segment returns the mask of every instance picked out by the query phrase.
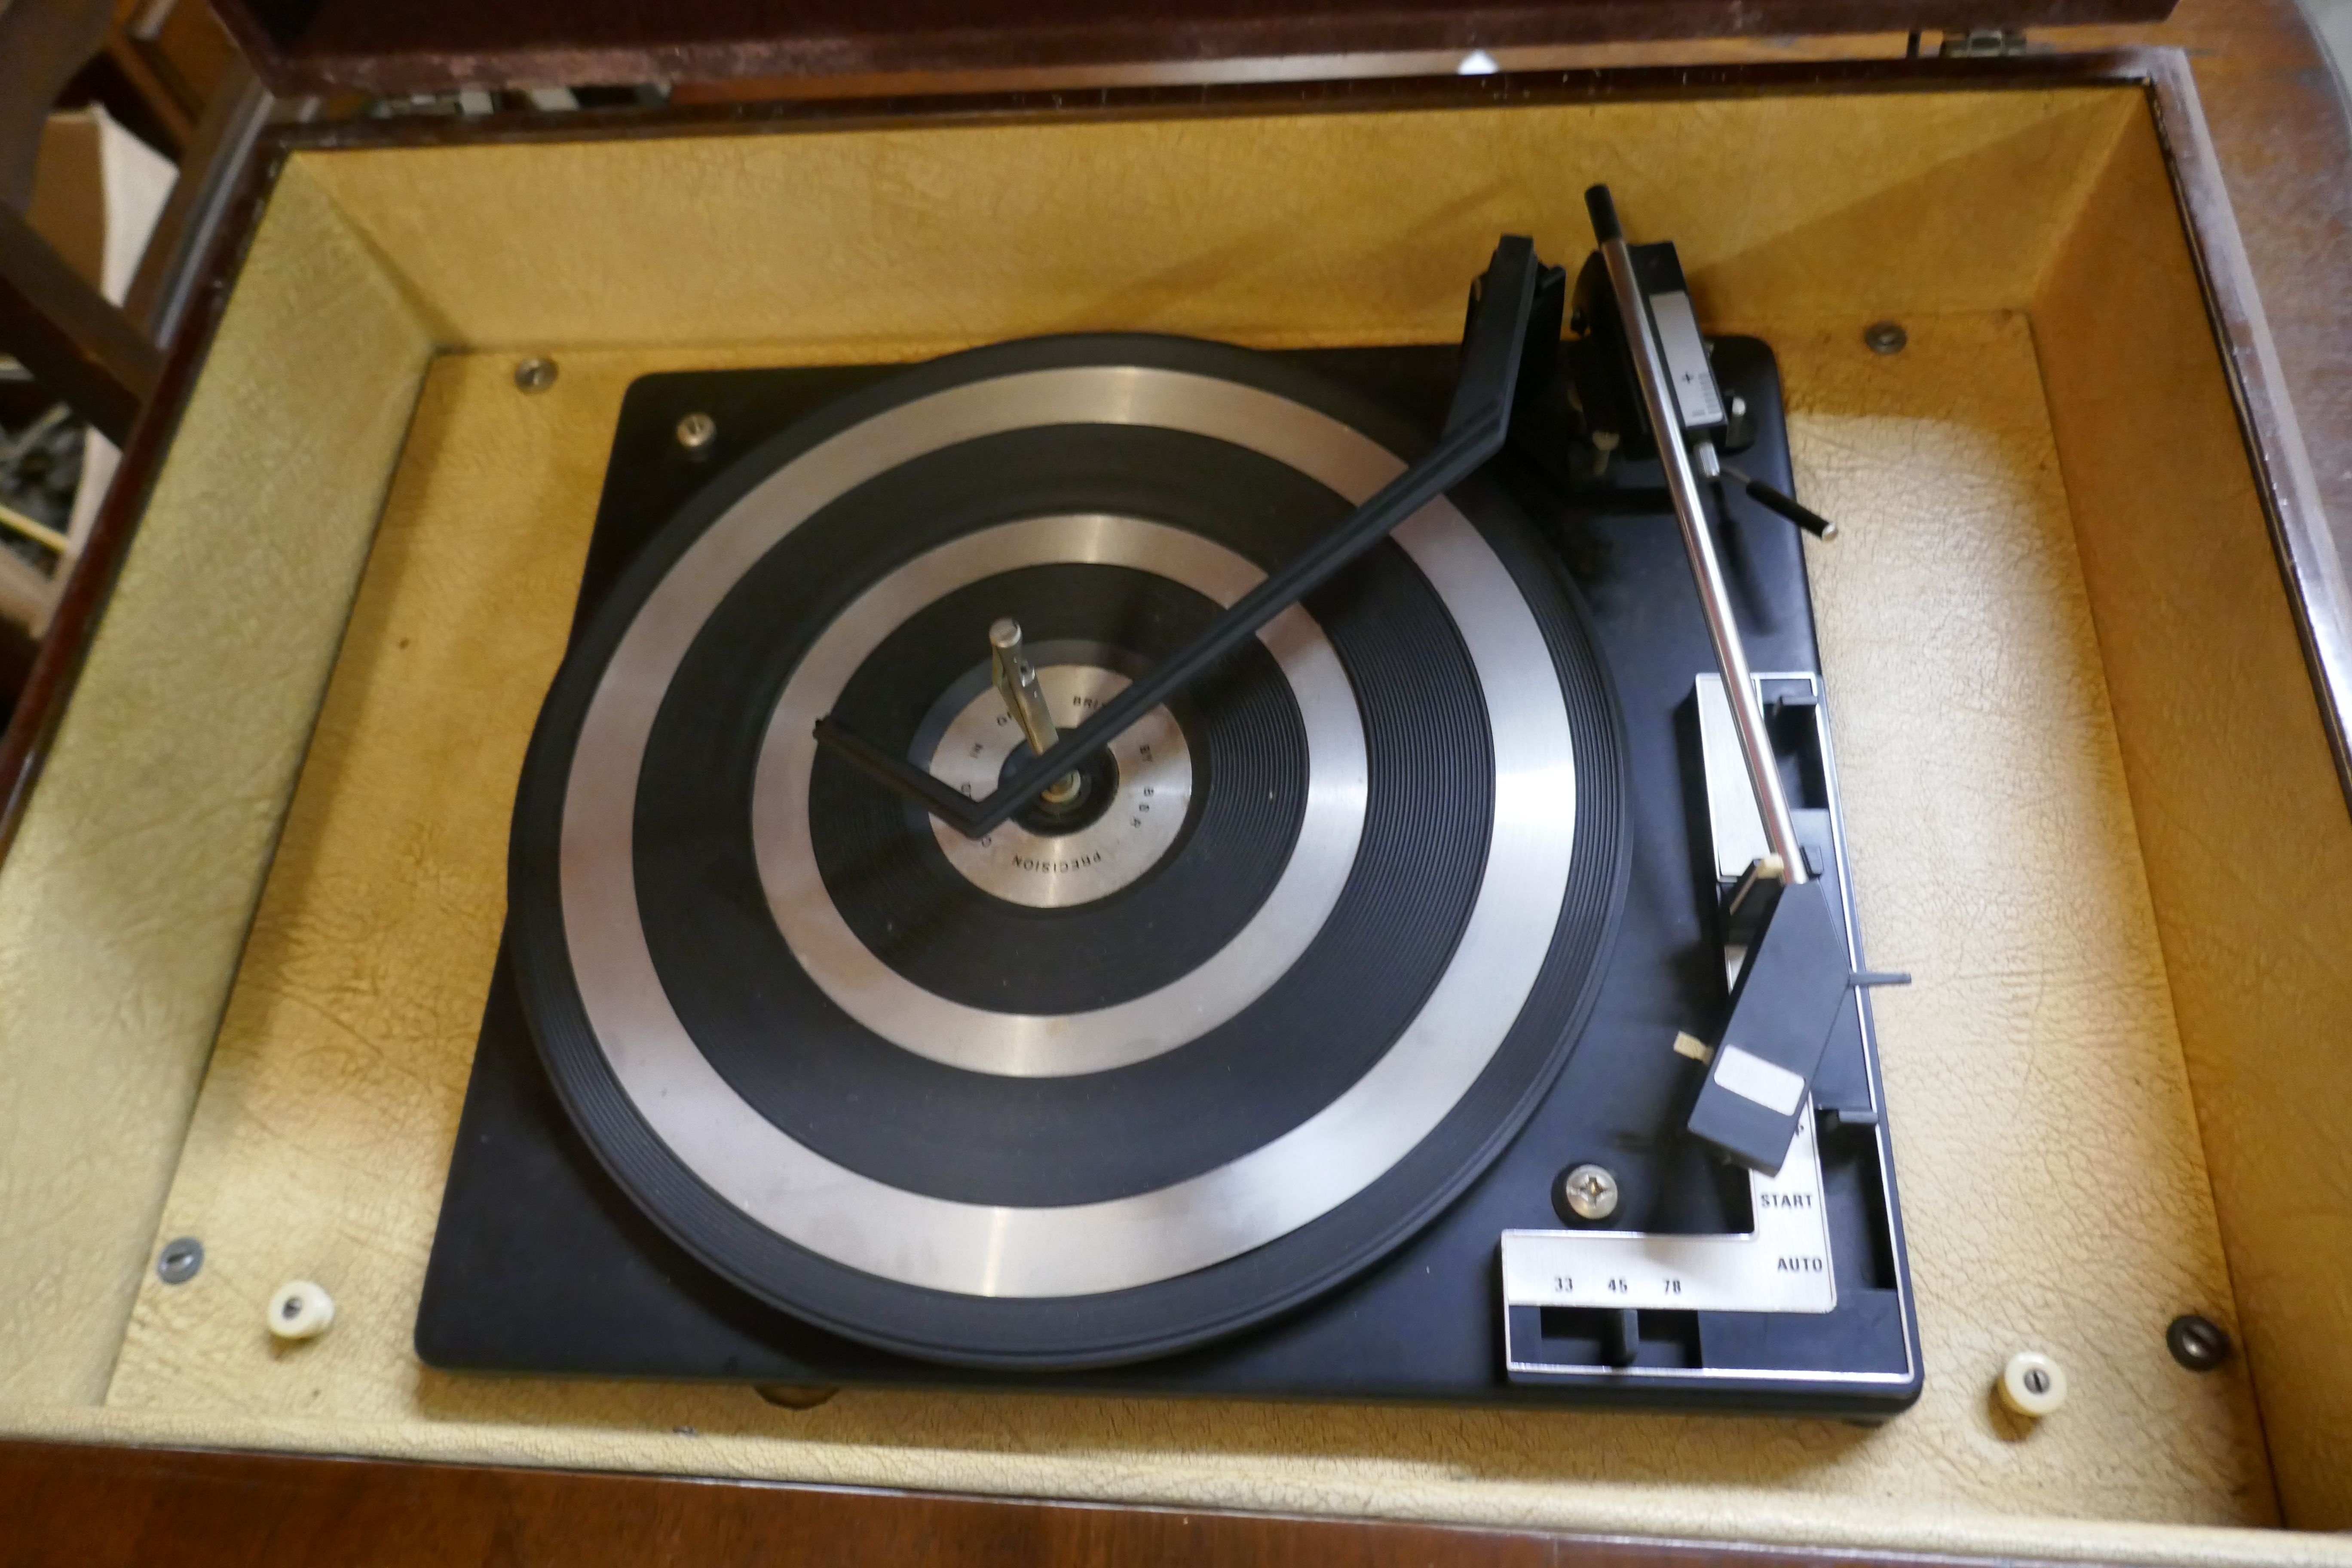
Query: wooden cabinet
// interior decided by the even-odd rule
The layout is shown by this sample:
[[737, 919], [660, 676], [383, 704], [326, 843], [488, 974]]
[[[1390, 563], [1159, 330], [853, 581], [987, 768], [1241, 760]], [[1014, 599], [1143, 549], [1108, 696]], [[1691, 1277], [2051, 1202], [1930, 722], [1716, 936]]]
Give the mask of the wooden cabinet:
[[[2343, 326], [2291, 281], [2266, 317], [2183, 56], [2079, 51], [1974, 60], [1780, 60], [1762, 46], [1688, 46], [1709, 64], [1097, 89], [321, 124], [266, 140], [200, 324], [178, 342], [110, 515], [111, 595], [85, 594], [89, 650], [0, 872], [0, 1068], [49, 1109], [5, 1154], [0, 1211], [40, 1289], [0, 1328], [11, 1429], [26, 1436], [699, 1475], [1910, 1551], [2288, 1561], [2352, 1518], [2337, 1460], [2352, 1405], [2339, 1289], [2347, 1189], [2330, 1046], [2352, 1019], [2340, 952], [2352, 843], [2340, 773], [2347, 601], [2319, 466], [2286, 394]], [[1684, 248], [1703, 317], [1782, 344], [1800, 420], [1799, 472], [1863, 520], [1817, 568], [1816, 595], [1850, 676], [1840, 752], [1875, 775], [1848, 812], [1884, 850], [1860, 887], [1910, 937], [1918, 985], [1886, 1037], [1930, 1385], [1921, 1407], [1883, 1432], [1685, 1418], [1234, 1407], [858, 1393], [797, 1413], [735, 1390], [468, 1383], [420, 1370], [406, 1338], [499, 906], [505, 794], [553, 658], [619, 389], [650, 368], [912, 356], [1032, 331], [1118, 325], [1265, 342], [1420, 341], [1453, 331], [1464, 249], [1510, 226], [1573, 254], [1579, 197], [1591, 178]], [[394, 16], [330, 5], [263, 27], [290, 82], [346, 86], [389, 61]], [[2018, 1431], [1987, 1404], [2000, 1363], [2028, 1336], [2072, 1348], [2082, 1375], [2065, 1426]], [[269, 1349], [255, 1305], [297, 1268], [333, 1268], [342, 1320], [313, 1346]], [[2246, 1358], [2199, 1381], [2162, 1356], [2160, 1303], [2231, 1319]], [[1968, 922], [2043, 921], [2073, 965], [2008, 974], [1970, 965]], [[576, 80], [627, 79], [652, 58], [624, 10], [581, 12]], [[2023, 1079], [1952, 1074], [1990, 1028], [2038, 1041]], [[2234, 134], [2290, 101], [2256, 77], [2215, 65]], [[155, 1282], [152, 1249], [183, 1233], [207, 1242], [201, 1289]], [[1116, 14], [1089, 13], [1036, 50], [1102, 60]], [[1911, 324], [1914, 359], [1874, 364], [1861, 330], [1890, 315]], [[553, 57], [485, 35], [471, 68], [493, 75]], [[942, 58], [873, 46], [840, 69], [936, 69]], [[742, 69], [803, 68], [806, 42], [746, 48]], [[514, 388], [526, 354], [562, 366], [544, 398]], [[1425, 17], [1393, 47], [1475, 43]], [[1982, 859], [1906, 856], [1947, 829]], [[1328, 29], [1339, 11], [1227, 25]], [[2213, 1209], [2148, 1200], [2204, 1186]]]

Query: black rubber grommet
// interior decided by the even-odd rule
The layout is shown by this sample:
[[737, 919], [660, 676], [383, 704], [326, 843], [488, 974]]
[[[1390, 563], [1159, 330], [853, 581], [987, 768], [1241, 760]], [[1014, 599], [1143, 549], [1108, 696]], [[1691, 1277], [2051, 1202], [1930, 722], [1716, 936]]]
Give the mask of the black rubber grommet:
[[2227, 1361], [2234, 1346], [2231, 1335], [2219, 1325], [2202, 1315], [2191, 1313], [2176, 1317], [2166, 1329], [2166, 1344], [2176, 1363], [2194, 1373], [2212, 1372]]

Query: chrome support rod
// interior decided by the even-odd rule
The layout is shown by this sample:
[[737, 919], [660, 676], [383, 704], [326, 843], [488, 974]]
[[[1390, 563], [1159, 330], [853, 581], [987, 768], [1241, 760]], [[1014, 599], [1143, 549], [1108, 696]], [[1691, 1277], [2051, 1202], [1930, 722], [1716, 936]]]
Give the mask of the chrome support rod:
[[1743, 757], [1771, 852], [1782, 861], [1784, 883], [1794, 887], [1809, 879], [1704, 506], [1703, 497], [1676, 409], [1661, 345], [1635, 271], [1633, 260], [1603, 187], [1590, 195], [1596, 231], [1661, 458], [1666, 483], [1696, 581], [1708, 628], [1722, 671]]
[[[1017, 621], [1008, 617], [996, 620], [989, 629], [992, 681], [1013, 721], [1020, 728], [1034, 756], [1042, 756], [1055, 746], [1060, 738], [1037, 677], [1025, 654], [1024, 634]], [[1052, 805], [1064, 805], [1076, 796], [1080, 785], [1079, 776], [1074, 772], [1065, 774], [1047, 786], [1039, 798]]]
[[1002, 617], [990, 626], [992, 681], [1013, 722], [1021, 729], [1034, 754], [1042, 756], [1060, 740], [1036, 676], [1026, 658], [1024, 634], [1017, 621]]

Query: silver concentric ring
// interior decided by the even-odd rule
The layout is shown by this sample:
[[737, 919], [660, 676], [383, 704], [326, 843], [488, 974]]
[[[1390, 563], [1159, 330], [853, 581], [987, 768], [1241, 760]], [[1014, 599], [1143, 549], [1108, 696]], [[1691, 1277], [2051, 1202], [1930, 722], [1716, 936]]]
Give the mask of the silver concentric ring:
[[823, 882], [811, 837], [808, 791], [817, 750], [812, 729], [887, 635], [926, 606], [973, 582], [1024, 567], [1075, 563], [1137, 568], [1175, 581], [1223, 605], [1239, 597], [1264, 576], [1246, 558], [1195, 533], [1137, 519], [1096, 514], [1031, 519], [962, 536], [917, 557], [879, 580], [820, 633], [784, 687], [766, 731], [753, 784], [752, 830], [755, 856], [771, 910], [797, 961], [836, 1005], [873, 1032], [909, 1051], [963, 1069], [1014, 1077], [1057, 1077], [1108, 1070], [1160, 1056], [1230, 1019], [1266, 992], [1311, 944], [1343, 891], [1362, 837], [1368, 785], [1367, 749], [1359, 706], [1335, 650], [1303, 608], [1287, 609], [1259, 635], [1290, 685], [1307, 735], [1308, 793], [1299, 831], [1276, 885], [1239, 933], [1192, 971], [1142, 996], [1084, 1014], [1044, 1016], [992, 1012], [927, 991], [882, 962], [850, 929]]
[[769, 1231], [847, 1268], [907, 1285], [980, 1297], [1076, 1297], [1148, 1285], [1223, 1262], [1311, 1223], [1364, 1190], [1430, 1134], [1477, 1079], [1517, 1020], [1546, 957], [1565, 899], [1576, 814], [1576, 776], [1565, 704], [1541, 630], [1500, 558], [1446, 500], [1431, 503], [1394, 535], [1449, 610], [1484, 690], [1494, 754], [1496, 808], [1480, 888], [1452, 961], [1412, 1021], [1367, 1073], [1329, 1105], [1276, 1139], [1216, 1169], [1150, 1193], [1081, 1205], [1028, 1208], [961, 1203], [899, 1189], [830, 1161], [767, 1121], [718, 1075], [679, 1022], [650, 959], [636, 900], [632, 847], [635, 800], [643, 755], [661, 700], [695, 636], [730, 586], [796, 525], [851, 488], [919, 455], [985, 435], [1049, 425], [1122, 424], [1188, 431], [1272, 457], [1359, 502], [1402, 470], [1399, 458], [1353, 428], [1305, 405], [1231, 381], [1147, 366], [1080, 366], [1006, 375], [912, 399], [833, 437], [778, 470], [709, 529], [658, 584], [621, 640], [588, 706], [566, 784], [559, 869], [563, 931], [585, 1017], [624, 1094], [675, 1157], [720, 1197]]

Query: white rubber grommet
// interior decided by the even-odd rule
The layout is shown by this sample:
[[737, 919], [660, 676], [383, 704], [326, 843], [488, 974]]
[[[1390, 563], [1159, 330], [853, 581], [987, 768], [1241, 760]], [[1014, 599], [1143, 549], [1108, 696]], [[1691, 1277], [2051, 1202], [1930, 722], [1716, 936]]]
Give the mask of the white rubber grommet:
[[2049, 1415], [2063, 1405], [2069, 1389], [2063, 1370], [2049, 1356], [2037, 1351], [2021, 1352], [2009, 1360], [1999, 1381], [1998, 1391], [2001, 1403], [2017, 1415], [2037, 1418]]
[[326, 1291], [315, 1283], [299, 1279], [283, 1284], [271, 1297], [266, 1317], [270, 1333], [284, 1340], [303, 1340], [316, 1337], [328, 1330], [333, 1321], [334, 1304]]

